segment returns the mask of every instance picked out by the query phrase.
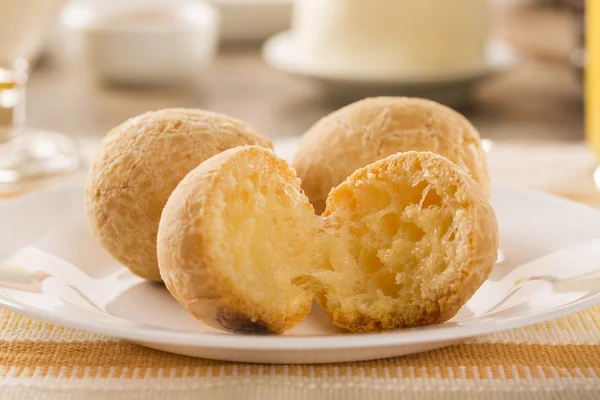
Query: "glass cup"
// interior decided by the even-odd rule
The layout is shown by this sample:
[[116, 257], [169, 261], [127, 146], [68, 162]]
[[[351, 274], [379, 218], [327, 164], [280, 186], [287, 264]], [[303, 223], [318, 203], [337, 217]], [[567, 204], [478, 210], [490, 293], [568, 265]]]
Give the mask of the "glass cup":
[[54, 132], [29, 127], [25, 125], [25, 89], [29, 73], [29, 60], [33, 58], [52, 24], [55, 20], [65, 0], [0, 0], [0, 192], [4, 186], [9, 186], [26, 181], [74, 171], [79, 166], [79, 157], [77, 149], [73, 141], [64, 135]]

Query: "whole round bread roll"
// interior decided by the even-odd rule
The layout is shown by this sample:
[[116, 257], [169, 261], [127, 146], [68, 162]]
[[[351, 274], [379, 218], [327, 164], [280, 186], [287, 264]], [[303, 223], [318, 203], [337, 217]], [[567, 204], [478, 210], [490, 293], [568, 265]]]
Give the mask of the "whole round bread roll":
[[261, 136], [246, 123], [224, 115], [197, 109], [165, 109], [146, 113], [130, 119], [110, 131], [104, 139], [94, 159], [86, 181], [85, 190], [85, 208], [91, 229], [103, 247], [113, 256], [135, 274], [150, 280], [160, 281], [156, 250], [156, 238], [161, 212], [171, 193], [188, 172], [205, 160], [227, 149], [244, 145], [257, 145], [272, 149], [272, 143]]
[[325, 213], [318, 217], [303, 192], [293, 169], [271, 151], [255, 146], [246, 146], [228, 150], [202, 163], [181, 181], [168, 200], [160, 221], [157, 248], [161, 274], [168, 289], [178, 301], [196, 317], [209, 325], [236, 332], [255, 333], [281, 333], [304, 320], [315, 296], [334, 324], [350, 331], [368, 332], [439, 323], [452, 318], [488, 277], [496, 260], [498, 241], [498, 229], [494, 211], [478, 184], [464, 171], [444, 157], [428, 152], [408, 152], [395, 154], [358, 170], [331, 192]]
[[338, 110], [321, 119], [305, 133], [300, 143], [292, 164], [302, 181], [302, 186], [318, 214], [324, 211], [326, 198], [330, 190], [339, 184], [357, 169], [398, 152], [415, 151], [430, 151], [445, 157], [467, 171], [482, 188], [486, 195], [490, 195], [490, 185], [485, 153], [482, 148], [479, 133], [465, 117], [450, 108], [429, 100], [403, 97], [378, 97], [369, 98], [353, 103]]

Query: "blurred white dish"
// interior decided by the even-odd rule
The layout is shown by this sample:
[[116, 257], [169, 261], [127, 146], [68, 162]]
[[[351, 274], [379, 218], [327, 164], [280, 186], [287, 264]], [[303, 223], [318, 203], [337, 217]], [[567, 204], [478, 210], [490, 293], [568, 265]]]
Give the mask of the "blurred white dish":
[[310, 59], [304, 59], [295, 49], [291, 32], [282, 32], [268, 39], [263, 47], [263, 55], [267, 63], [274, 68], [301, 77], [307, 78], [317, 82], [326, 88], [330, 95], [357, 98], [368, 96], [385, 95], [401, 95], [428, 98], [450, 106], [458, 107], [468, 100], [472, 87], [483, 80], [505, 71], [516, 65], [518, 61], [518, 56], [512, 47], [505, 42], [498, 39], [491, 40], [486, 47], [486, 61], [484, 66], [468, 73], [450, 74], [399, 74], [395, 76], [378, 76], [366, 70], [359, 73], [339, 72], [322, 68]]
[[467, 75], [482, 68], [485, 64], [485, 50], [489, 35], [491, 10], [488, 0], [367, 0], [298, 0], [294, 9], [291, 27], [294, 51], [300, 59], [310, 59], [314, 67], [322, 71], [332, 71], [337, 75], [361, 76], [365, 74], [392, 78], [396, 76], [456, 74]]
[[152, 0], [104, 1], [77, 0], [64, 10], [62, 18], [64, 25], [80, 32], [84, 52], [88, 62], [97, 77], [103, 80], [117, 83], [135, 85], [147, 85], [164, 84], [183, 81], [196, 75], [201, 68], [207, 65], [213, 57], [216, 49], [219, 25], [218, 13], [212, 5], [201, 1], [186, 0], [166, 1]]
[[221, 21], [220, 38], [226, 42], [241, 42], [262, 41], [274, 34], [288, 29], [290, 25], [291, 14], [294, 0], [210, 0], [220, 12]]
[[[334, 327], [317, 305], [302, 324], [280, 336], [256, 336], [232, 334], [213, 329], [193, 319], [160, 284], [144, 281], [116, 262], [102, 249], [89, 231], [83, 210], [83, 188], [80, 182], [42, 191], [0, 204], [0, 287], [0, 306], [22, 314], [63, 325], [127, 339], [153, 348], [192, 356], [244, 362], [296, 363], [338, 362], [390, 357], [424, 351], [463, 341], [467, 338], [535, 323], [559, 317], [600, 303], [600, 241], [596, 240], [543, 257], [554, 250], [600, 237], [600, 213], [582, 205], [538, 192], [498, 185], [494, 186], [492, 201], [499, 220], [501, 246], [505, 254], [504, 263], [496, 266], [490, 278], [452, 320], [438, 325], [372, 334], [347, 334]], [[281, 156], [290, 157], [295, 145], [288, 141], [275, 144]]]

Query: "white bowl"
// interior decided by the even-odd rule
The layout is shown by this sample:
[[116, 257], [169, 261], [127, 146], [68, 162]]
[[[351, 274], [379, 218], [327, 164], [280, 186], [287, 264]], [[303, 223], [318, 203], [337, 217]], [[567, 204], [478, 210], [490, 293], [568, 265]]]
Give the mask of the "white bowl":
[[220, 36], [221, 40], [228, 42], [255, 42], [262, 41], [279, 32], [289, 29], [294, 0], [210, 0], [219, 9], [221, 20], [221, 25]]
[[96, 1], [80, 0], [75, 2], [64, 11], [62, 19], [65, 25], [80, 32], [84, 53], [90, 67], [99, 79], [116, 83], [135, 85], [150, 85], [180, 82], [191, 78], [210, 62], [216, 51], [219, 23], [218, 13], [213, 6], [201, 1], [182, 0], [174, 1], [140, 0], [121, 1], [111, 0]]

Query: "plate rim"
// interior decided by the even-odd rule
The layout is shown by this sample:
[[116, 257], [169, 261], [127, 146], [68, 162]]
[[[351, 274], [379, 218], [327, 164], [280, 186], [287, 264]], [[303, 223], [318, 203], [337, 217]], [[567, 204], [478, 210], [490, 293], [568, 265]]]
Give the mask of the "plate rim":
[[107, 325], [100, 323], [86, 323], [22, 306], [14, 301], [6, 301], [0, 293], [0, 306], [28, 317], [71, 328], [132, 341], [189, 346], [197, 348], [206, 348], [273, 351], [280, 350], [333, 350], [413, 345], [442, 341], [456, 341], [536, 324], [571, 314], [600, 304], [600, 294], [562, 306], [534, 316], [517, 317], [503, 324], [481, 324], [475, 329], [471, 326], [456, 326], [442, 327], [427, 332], [417, 329], [363, 334], [357, 333], [346, 333], [324, 336], [246, 335], [219, 333], [172, 332], [149, 327], [142, 329], [135, 327]]
[[[122, 325], [111, 325], [85, 320], [85, 322], [33, 308], [13, 299], [7, 299], [0, 288], [0, 307], [36, 319], [72, 328], [138, 342], [159, 343], [169, 345], [182, 345], [203, 348], [274, 351], [283, 350], [333, 350], [421, 344], [437, 341], [460, 340], [535, 324], [568, 315], [596, 305], [600, 304], [600, 295], [595, 295], [560, 306], [532, 316], [518, 316], [502, 323], [465, 326], [453, 325], [445, 327], [441, 325], [436, 329], [432, 329], [426, 332], [419, 328], [366, 334], [344, 333], [337, 335], [313, 336], [297, 336], [271, 335], [263, 336], [222, 333], [207, 333], [183, 331], [169, 331], [156, 327], [136, 323], [132, 326]], [[492, 185], [497, 190], [508, 190], [527, 196], [537, 196], [553, 202], [577, 208], [593, 215], [600, 220], [600, 212], [589, 206], [545, 192], [501, 183]], [[72, 190], [76, 188], [83, 190], [83, 182], [66, 182], [61, 185], [48, 188], [4, 202], [0, 207], [0, 212], [8, 203], [13, 204], [37, 196], [43, 196], [46, 192]], [[125, 322], [129, 321], [106, 313], [111, 317], [120, 319]], [[565, 248], [578, 245], [574, 244]]]

